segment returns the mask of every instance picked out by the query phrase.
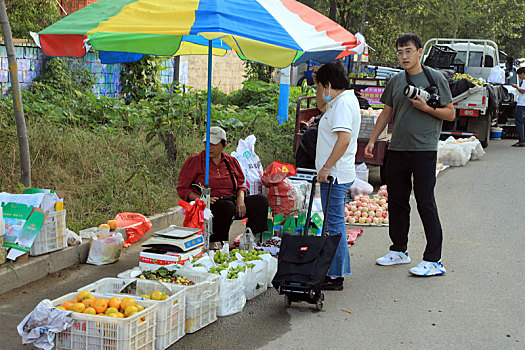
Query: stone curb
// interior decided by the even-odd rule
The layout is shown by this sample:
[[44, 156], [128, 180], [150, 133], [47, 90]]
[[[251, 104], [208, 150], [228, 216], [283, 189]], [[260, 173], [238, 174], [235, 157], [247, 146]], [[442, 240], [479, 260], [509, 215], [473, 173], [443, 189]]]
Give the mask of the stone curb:
[[[0, 295], [12, 290], [23, 286], [40, 279], [50, 274], [72, 266], [77, 264], [81, 264], [86, 262], [89, 250], [89, 241], [85, 241], [81, 245], [77, 246], [67, 247], [61, 250], [49, 253], [39, 256], [30, 256], [26, 262], [8, 262], [0, 266]], [[183, 214], [179, 212], [180, 207], [170, 208], [169, 212], [154, 215], [148, 219], [152, 222], [152, 227], [148, 233], [140, 240], [142, 241], [148, 238], [152, 233], [160, 230], [172, 225], [182, 226], [184, 218]], [[232, 242], [237, 235], [244, 232], [244, 225], [239, 221], [234, 221], [230, 233], [230, 241]], [[125, 229], [119, 231], [125, 234]], [[139, 242], [134, 244], [140, 244]]]

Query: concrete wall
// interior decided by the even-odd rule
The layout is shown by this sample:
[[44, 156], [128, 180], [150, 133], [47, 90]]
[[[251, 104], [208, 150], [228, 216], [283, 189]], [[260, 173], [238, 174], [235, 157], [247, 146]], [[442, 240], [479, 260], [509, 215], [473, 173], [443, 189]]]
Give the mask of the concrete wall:
[[[246, 79], [242, 76], [245, 74], [244, 63], [234, 51], [228, 51], [225, 56], [213, 56], [212, 61], [212, 86], [219, 88], [219, 90], [229, 93], [242, 88], [242, 82]], [[183, 73], [184, 61], [187, 61], [187, 85], [191, 86], [197, 89], [207, 89], [208, 59], [206, 55], [195, 55], [191, 56], [181, 56], [181, 76]]]

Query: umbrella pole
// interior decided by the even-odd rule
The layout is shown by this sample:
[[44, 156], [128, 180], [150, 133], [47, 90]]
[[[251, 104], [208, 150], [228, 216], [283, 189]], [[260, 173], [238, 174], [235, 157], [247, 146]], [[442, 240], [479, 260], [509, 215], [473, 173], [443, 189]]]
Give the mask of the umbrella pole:
[[[209, 40], [208, 49], [208, 78], [207, 101], [207, 110], [206, 133], [206, 158], [205, 181], [205, 187], [202, 193], [206, 206], [206, 208], [210, 208], [211, 190], [209, 186], [209, 178], [210, 144], [210, 134], [211, 112], [211, 103], [212, 61], [212, 42], [213, 41]], [[205, 223], [204, 240], [204, 246], [205, 252], [209, 251], [209, 244], [210, 236], [212, 232], [212, 219], [210, 219], [206, 225]]]

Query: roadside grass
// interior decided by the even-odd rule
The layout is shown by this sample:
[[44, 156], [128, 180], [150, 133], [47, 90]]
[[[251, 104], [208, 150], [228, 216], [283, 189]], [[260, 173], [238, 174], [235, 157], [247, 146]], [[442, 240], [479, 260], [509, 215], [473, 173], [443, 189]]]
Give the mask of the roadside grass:
[[[202, 135], [188, 134], [179, 136], [177, 161], [173, 164], [169, 162], [163, 145], [156, 139], [147, 144], [145, 131], [140, 127], [128, 132], [118, 132], [113, 129], [86, 129], [39, 119], [27, 124], [32, 164], [32, 186], [60, 190], [65, 194], [66, 221], [68, 227], [75, 232], [104, 223], [120, 212], [137, 212], [147, 216], [163, 212], [176, 206], [179, 198], [176, 192], [178, 173], [185, 159], [189, 156], [203, 150]], [[242, 128], [228, 130], [229, 143], [226, 152], [230, 153], [236, 149], [238, 140], [253, 133], [257, 136], [256, 151], [265, 169], [274, 159], [292, 163], [293, 122], [289, 121], [282, 126], [278, 126], [274, 119], [261, 117]], [[16, 129], [12, 124], [0, 129], [0, 191], [12, 193], [20, 193], [23, 186], [19, 183], [20, 175], [20, 167]]]

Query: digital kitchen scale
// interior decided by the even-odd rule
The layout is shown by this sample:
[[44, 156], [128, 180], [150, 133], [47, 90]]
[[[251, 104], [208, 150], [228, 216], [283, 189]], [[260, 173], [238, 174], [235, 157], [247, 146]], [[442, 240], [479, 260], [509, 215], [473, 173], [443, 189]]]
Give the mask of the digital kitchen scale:
[[185, 252], [200, 246], [204, 244], [204, 237], [195, 233], [202, 231], [199, 229], [182, 227], [171, 225], [168, 228], [155, 232], [153, 237], [142, 244], [143, 247], [158, 248], [164, 250], [168, 249]]

